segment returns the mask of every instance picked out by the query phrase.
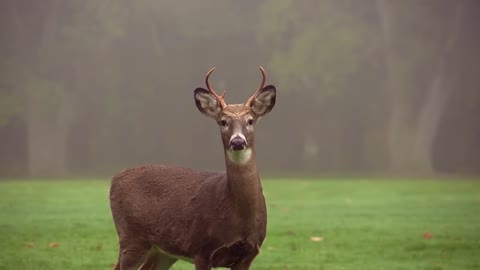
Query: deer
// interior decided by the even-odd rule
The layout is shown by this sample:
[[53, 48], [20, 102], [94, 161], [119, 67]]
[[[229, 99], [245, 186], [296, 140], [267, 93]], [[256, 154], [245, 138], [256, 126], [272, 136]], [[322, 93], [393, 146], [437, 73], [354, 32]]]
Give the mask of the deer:
[[223, 146], [226, 172], [214, 172], [200, 171], [183, 167], [152, 164], [127, 169], [114, 176], [111, 181], [110, 192], [110, 207], [119, 241], [119, 257], [115, 269], [120, 270], [140, 269], [145, 270], [158, 270], [169, 269], [178, 259], [193, 263], [196, 270], [209, 270], [216, 266], [238, 270], [250, 269], [251, 264], [259, 252], [267, 232], [267, 212], [265, 199], [256, 163], [255, 150], [254, 127], [258, 120], [273, 109], [276, 99], [276, 88], [272, 85], [265, 86], [266, 71], [260, 66], [262, 80], [259, 89], [243, 104], [225, 104], [225, 92], [221, 95], [217, 94], [208, 81], [215, 68], [210, 69], [204, 78], [207, 89], [197, 87], [194, 91], [195, 105], [202, 114], [215, 120], [219, 127]]

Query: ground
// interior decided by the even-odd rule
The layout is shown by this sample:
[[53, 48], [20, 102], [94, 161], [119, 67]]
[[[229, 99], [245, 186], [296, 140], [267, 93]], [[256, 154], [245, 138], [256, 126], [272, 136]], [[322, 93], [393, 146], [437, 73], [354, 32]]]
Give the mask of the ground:
[[[264, 186], [269, 212], [268, 234], [260, 254], [254, 262], [252, 269], [318, 269], [322, 270], [393, 269], [403, 270], [412, 269], [448, 269], [457, 270], [480, 269], [480, 181], [456, 180], [419, 180], [357, 179], [283, 180], [265, 179]], [[71, 180], [59, 181], [31, 180], [27, 181], [0, 181], [0, 269], [49, 269], [111, 269], [117, 258], [117, 240], [108, 205], [108, 180]], [[194, 269], [190, 263], [177, 263], [173, 269]]]

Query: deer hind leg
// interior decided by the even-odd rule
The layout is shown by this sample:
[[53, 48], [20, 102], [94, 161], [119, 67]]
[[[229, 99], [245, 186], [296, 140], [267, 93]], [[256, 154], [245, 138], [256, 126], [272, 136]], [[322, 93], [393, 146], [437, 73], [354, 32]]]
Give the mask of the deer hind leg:
[[178, 260], [174, 258], [172, 258], [160, 252], [154, 247], [152, 247], [140, 269], [138, 270], [167, 270]]
[[137, 270], [143, 264], [147, 257], [151, 246], [147, 243], [142, 242], [138, 243], [127, 242], [125, 241], [120, 241], [119, 261], [118, 262], [115, 269], [122, 270]]

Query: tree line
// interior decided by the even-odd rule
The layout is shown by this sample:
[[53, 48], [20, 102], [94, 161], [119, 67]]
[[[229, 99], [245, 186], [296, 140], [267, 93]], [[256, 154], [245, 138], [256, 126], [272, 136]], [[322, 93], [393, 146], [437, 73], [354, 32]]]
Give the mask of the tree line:
[[112, 173], [122, 168], [140, 164], [158, 162], [212, 169], [223, 169], [221, 148], [217, 128], [197, 112], [193, 100], [193, 90], [203, 85], [204, 74], [213, 66], [218, 67], [211, 81], [218, 90], [227, 89], [226, 102], [239, 103], [254, 92], [260, 80], [258, 65], [263, 65], [269, 74], [268, 83], [276, 84], [278, 91], [277, 107], [266, 122], [260, 121], [257, 129], [259, 162], [263, 171], [271, 173], [371, 173], [384, 172], [402, 175], [440, 173], [479, 174], [480, 116], [480, 33], [477, 28], [480, 3], [474, 0], [451, 1], [447, 0], [407, 1], [381, 0], [335, 0], [191, 1], [158, 0], [116, 1], [5, 0], [0, 3], [0, 70], [0, 176], [89, 175]]

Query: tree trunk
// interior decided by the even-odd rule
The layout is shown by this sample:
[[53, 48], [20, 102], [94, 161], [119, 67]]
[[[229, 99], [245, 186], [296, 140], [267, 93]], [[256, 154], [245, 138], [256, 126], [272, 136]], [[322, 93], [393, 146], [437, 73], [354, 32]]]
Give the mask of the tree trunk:
[[430, 85], [426, 92], [424, 100], [417, 115], [410, 115], [414, 111], [408, 96], [409, 89], [405, 89], [403, 85], [410, 79], [402, 67], [411, 65], [411, 63], [405, 63], [405, 58], [399, 49], [395, 48], [395, 42], [393, 38], [395, 22], [392, 21], [394, 17], [394, 8], [390, 6], [394, 1], [377, 0], [376, 4], [384, 39], [385, 57], [387, 72], [386, 87], [390, 90], [391, 102], [391, 110], [388, 125], [388, 145], [390, 160], [390, 169], [394, 172], [412, 172], [430, 175], [433, 171], [432, 160], [432, 150], [437, 131], [442, 115], [447, 103], [450, 92], [447, 86], [448, 60], [451, 56], [460, 28], [460, 22], [462, 15], [462, 2], [453, 2], [455, 9], [448, 24], [445, 42], [439, 53], [438, 62], [435, 66]]
[[452, 55], [455, 44], [458, 39], [463, 11], [462, 1], [454, 2], [456, 6], [454, 13], [448, 25], [446, 42], [439, 56], [439, 60], [432, 78], [431, 84], [427, 92], [424, 105], [420, 113], [417, 124], [414, 158], [416, 164], [422, 172], [427, 173], [433, 172], [432, 155], [432, 150], [439, 125], [449, 97], [451, 93], [451, 89], [449, 89], [447, 76], [448, 70], [448, 60]]
[[394, 173], [405, 171], [411, 168], [412, 164], [411, 157], [413, 138], [413, 131], [409, 121], [410, 106], [405, 93], [408, 89], [402, 89], [402, 85], [405, 80], [403, 70], [400, 68], [402, 60], [398, 55], [394, 48], [392, 33], [393, 24], [391, 11], [392, 9], [385, 0], [377, 0], [376, 5], [380, 23], [383, 34], [384, 46], [384, 53], [386, 69], [386, 87], [390, 93], [390, 105], [391, 109], [387, 127], [387, 146], [389, 154], [389, 169]]
[[44, 176], [63, 175], [66, 171], [65, 163], [67, 136], [67, 125], [69, 122], [70, 108], [66, 92], [58, 108], [53, 111], [47, 112], [42, 108], [43, 104], [36, 104], [34, 100], [29, 101], [30, 106], [26, 116], [28, 148], [28, 161], [29, 175], [33, 177]]
[[[22, 70], [17, 81], [21, 82], [20, 88], [24, 90], [24, 96], [26, 104], [25, 120], [27, 127], [28, 160], [29, 176], [45, 176], [60, 175], [65, 173], [65, 162], [66, 130], [69, 117], [70, 106], [68, 93], [64, 89], [62, 80], [51, 78], [51, 57], [57, 57], [57, 53], [51, 44], [60, 40], [62, 23], [61, 25], [59, 15], [62, 1], [57, 0], [48, 2], [43, 16], [39, 16], [40, 21], [20, 14], [21, 6], [13, 5], [12, 11], [16, 20], [16, 27], [20, 32], [18, 41], [20, 46], [26, 46], [18, 52], [23, 54], [30, 49], [32, 54], [22, 65]], [[40, 40], [33, 39], [37, 44], [31, 48], [28, 43], [31, 39], [21, 37], [30, 37], [34, 31], [40, 31]]]
[[49, 119], [45, 119], [45, 117], [39, 117], [31, 114], [27, 119], [29, 164], [29, 175], [33, 177], [58, 175], [65, 173], [65, 155], [64, 132], [58, 128], [55, 124], [51, 123]]

